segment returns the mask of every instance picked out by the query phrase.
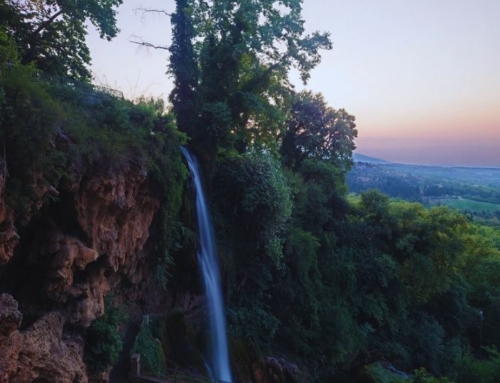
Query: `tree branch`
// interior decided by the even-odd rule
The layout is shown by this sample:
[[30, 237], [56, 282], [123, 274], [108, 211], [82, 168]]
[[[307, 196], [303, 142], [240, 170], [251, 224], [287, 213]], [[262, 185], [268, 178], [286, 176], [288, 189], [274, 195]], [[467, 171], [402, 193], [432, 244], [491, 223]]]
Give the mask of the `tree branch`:
[[44, 29], [51, 23], [60, 15], [64, 12], [61, 10], [60, 10], [54, 14], [48, 19], [42, 23], [40, 25], [32, 34], [32, 39]]
[[41, 23], [29, 36], [29, 48], [25, 54], [22, 61], [24, 63], [28, 63], [34, 59], [35, 46], [38, 39], [41, 31], [48, 27], [57, 17], [64, 13], [61, 9], [51, 16], [46, 20]]
[[139, 41], [129, 40], [129, 42], [148, 48], [159, 49], [164, 50], [168, 50], [168, 47], [164, 46], [156, 45], [144, 41], [137, 36], [132, 36], [132, 38], [139, 39], [141, 40]]
[[163, 13], [164, 15], [171, 16], [171, 14], [163, 10], [152, 9], [142, 8], [137, 8], [133, 10], [136, 12], [141, 11], [144, 13]]
[[137, 8], [133, 10], [135, 11], [133, 12], [142, 12], [141, 21], [143, 24], [144, 22], [146, 12], [147, 13], [154, 13], [163, 14], [170, 17], [172, 14], [167, 12], [163, 10], [153, 9], [141, 8]]

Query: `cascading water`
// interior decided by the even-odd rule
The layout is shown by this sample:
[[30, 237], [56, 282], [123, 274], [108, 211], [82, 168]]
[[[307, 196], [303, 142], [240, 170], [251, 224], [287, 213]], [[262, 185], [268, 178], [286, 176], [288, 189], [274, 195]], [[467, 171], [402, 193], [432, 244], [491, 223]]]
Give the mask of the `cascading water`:
[[186, 148], [181, 147], [182, 152], [187, 161], [195, 187], [196, 195], [196, 205], [200, 242], [200, 247], [197, 254], [203, 277], [206, 292], [211, 336], [210, 343], [211, 352], [209, 364], [213, 377], [221, 381], [231, 382], [231, 372], [230, 370], [223, 304], [219, 273], [219, 269], [214, 235], [202, 186], [200, 169], [196, 158]]

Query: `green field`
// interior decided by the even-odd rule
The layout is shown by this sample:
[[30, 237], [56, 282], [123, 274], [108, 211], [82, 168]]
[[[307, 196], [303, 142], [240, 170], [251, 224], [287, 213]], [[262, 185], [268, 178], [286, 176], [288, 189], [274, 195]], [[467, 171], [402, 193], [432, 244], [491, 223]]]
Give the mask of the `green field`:
[[484, 211], [493, 213], [500, 210], [500, 205], [491, 203], [481, 202], [476, 201], [468, 199], [460, 198], [435, 198], [429, 201], [429, 205], [435, 206], [436, 205], [444, 205], [453, 208], [461, 210], [466, 210], [478, 212]]

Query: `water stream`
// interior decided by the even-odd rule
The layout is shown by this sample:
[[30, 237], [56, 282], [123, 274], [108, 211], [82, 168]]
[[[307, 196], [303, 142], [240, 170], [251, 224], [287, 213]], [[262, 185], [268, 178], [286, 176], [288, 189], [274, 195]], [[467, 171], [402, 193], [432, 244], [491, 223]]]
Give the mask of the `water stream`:
[[227, 340], [220, 277], [214, 234], [202, 185], [201, 176], [199, 165], [195, 157], [186, 148], [182, 147], [181, 150], [187, 161], [192, 177], [196, 193], [196, 208], [199, 231], [200, 245], [198, 252], [198, 262], [201, 268], [207, 299], [207, 306], [209, 315], [210, 331], [210, 354], [208, 363], [213, 378], [227, 382], [231, 382], [231, 375], [228, 352]]

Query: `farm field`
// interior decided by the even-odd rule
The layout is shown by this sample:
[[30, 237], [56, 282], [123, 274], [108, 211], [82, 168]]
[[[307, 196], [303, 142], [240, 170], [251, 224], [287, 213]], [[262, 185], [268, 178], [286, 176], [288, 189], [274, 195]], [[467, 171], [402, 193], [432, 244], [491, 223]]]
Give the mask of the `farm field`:
[[468, 216], [471, 220], [500, 228], [500, 168], [482, 168], [446, 167], [357, 162], [347, 176], [347, 181], [350, 192], [356, 194], [371, 189], [377, 189], [391, 197], [398, 198], [410, 201], [420, 202], [426, 206], [432, 206], [443, 205], [460, 211]]
[[430, 206], [440, 205], [444, 205], [454, 209], [465, 210], [480, 212], [482, 211], [492, 213], [496, 212], [500, 212], [500, 204], [496, 204], [484, 202], [476, 201], [464, 198], [450, 198], [445, 197], [439, 198], [428, 199], [427, 202]]

